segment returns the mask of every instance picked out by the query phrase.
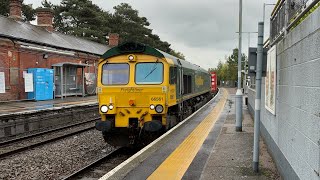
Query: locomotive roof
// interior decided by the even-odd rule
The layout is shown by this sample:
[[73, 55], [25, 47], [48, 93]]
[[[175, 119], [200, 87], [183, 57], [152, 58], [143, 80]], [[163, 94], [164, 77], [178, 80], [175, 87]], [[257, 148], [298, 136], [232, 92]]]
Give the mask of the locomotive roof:
[[128, 42], [112, 48], [104, 53], [102, 56], [103, 59], [107, 59], [111, 57], [123, 54], [138, 53], [143, 53], [143, 54], [155, 56], [161, 58], [171, 59], [173, 62], [173, 64], [178, 66], [180, 65], [183, 67], [204, 72], [208, 72], [206, 70], [197, 65], [196, 65], [184, 60], [182, 60], [176, 57], [157, 49], [144, 44], [132, 42]]

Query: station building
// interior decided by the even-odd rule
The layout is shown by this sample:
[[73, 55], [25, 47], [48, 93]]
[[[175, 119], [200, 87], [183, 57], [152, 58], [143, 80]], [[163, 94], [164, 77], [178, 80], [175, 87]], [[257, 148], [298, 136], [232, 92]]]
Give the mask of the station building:
[[[67, 35], [54, 31], [53, 26], [53, 11], [48, 8], [37, 8], [37, 25], [33, 25], [28, 22], [23, 22], [21, 9], [22, 5], [22, 0], [10, 0], [10, 13], [9, 17], [0, 16], [0, 101], [4, 101], [28, 99], [28, 86], [28, 82], [25, 77], [30, 73], [30, 69], [53, 69], [53, 81], [54, 97], [64, 97], [70, 95], [74, 95], [95, 94], [95, 78], [97, 61], [102, 54], [113, 46], [118, 45], [119, 35], [113, 33], [109, 34], [109, 43], [103, 44], [98, 43], [78, 37]], [[37, 82], [37, 77], [32, 78]], [[31, 91], [36, 89], [31, 87]]]

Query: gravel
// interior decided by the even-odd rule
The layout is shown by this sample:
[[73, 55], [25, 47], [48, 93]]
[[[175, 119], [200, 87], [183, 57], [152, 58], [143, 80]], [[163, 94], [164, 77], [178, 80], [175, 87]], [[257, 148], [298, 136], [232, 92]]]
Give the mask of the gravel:
[[38, 136], [29, 138], [8, 144], [1, 147], [0, 148], [0, 152], [1, 154], [10, 151], [21, 148], [22, 147], [30, 146], [30, 145], [45, 141], [50, 140], [50, 139], [74, 132], [87, 128], [95, 126], [94, 125], [94, 123], [90, 122], [83, 124], [78, 126], [72, 127], [65, 129], [63, 129], [48, 133]]
[[12, 156], [1, 160], [0, 163], [0, 179], [16, 179], [14, 180], [23, 179], [60, 179], [86, 165], [105, 154], [111, 152], [114, 148], [104, 142], [100, 131], [92, 130], [73, 136], [36, 148]]

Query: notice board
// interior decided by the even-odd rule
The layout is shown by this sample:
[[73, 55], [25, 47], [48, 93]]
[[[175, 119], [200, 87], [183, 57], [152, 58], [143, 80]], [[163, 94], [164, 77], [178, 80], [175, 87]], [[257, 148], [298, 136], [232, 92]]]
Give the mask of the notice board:
[[275, 45], [268, 51], [267, 62], [267, 69], [265, 81], [265, 106], [268, 111], [275, 115], [275, 109], [276, 101], [275, 103], [276, 91], [276, 45]]
[[0, 93], [5, 93], [5, 76], [4, 72], [0, 72]]
[[25, 73], [24, 75], [25, 91], [26, 92], [32, 92], [34, 91], [33, 86], [33, 74], [31, 73]]

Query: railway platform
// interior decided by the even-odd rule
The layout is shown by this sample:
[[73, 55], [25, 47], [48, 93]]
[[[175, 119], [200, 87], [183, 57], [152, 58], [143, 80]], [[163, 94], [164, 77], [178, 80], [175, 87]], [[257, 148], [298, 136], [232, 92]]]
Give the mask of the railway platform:
[[5, 140], [16, 137], [17, 135], [22, 136], [35, 133], [46, 131], [46, 130], [78, 123], [91, 119], [99, 118], [97, 96], [88, 96], [86, 97], [70, 97], [63, 99], [57, 99], [46, 101], [28, 101], [6, 102], [0, 102], [0, 143], [3, 139]]
[[0, 116], [8, 115], [12, 114], [16, 114], [32, 112], [47, 110], [57, 109], [65, 107], [76, 106], [86, 105], [91, 104], [97, 104], [97, 97], [95, 96], [86, 96], [84, 97], [70, 97], [62, 99], [58, 98], [53, 100], [43, 101], [22, 101], [4, 102], [0, 102]]
[[235, 132], [235, 89], [221, 89], [218, 95], [206, 105], [184, 121], [124, 162], [99, 179], [200, 179], [279, 179], [281, 178], [270, 155], [268, 154], [266, 146], [261, 138], [260, 140], [260, 173], [254, 173], [252, 168], [253, 130], [253, 120], [244, 104], [243, 132]]

